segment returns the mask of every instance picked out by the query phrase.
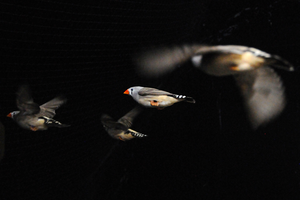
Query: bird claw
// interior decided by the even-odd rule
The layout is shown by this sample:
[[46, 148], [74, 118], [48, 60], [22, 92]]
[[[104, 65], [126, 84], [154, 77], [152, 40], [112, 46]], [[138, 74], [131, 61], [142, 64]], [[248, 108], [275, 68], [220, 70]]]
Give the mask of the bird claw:
[[150, 100], [150, 105], [153, 106], [158, 107], [159, 105], [159, 103], [157, 101], [153, 100], [151, 102]]
[[39, 129], [33, 126], [32, 127], [31, 125], [30, 130], [35, 131], [37, 131]]
[[229, 70], [236, 71], [240, 71], [239, 67], [237, 66], [233, 66], [229, 68], [231, 69]]

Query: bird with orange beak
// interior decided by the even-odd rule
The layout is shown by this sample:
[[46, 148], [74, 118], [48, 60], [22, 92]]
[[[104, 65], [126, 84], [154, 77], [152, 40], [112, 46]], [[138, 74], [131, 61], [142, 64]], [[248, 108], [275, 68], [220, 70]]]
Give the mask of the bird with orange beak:
[[132, 96], [132, 98], [140, 104], [146, 107], [161, 109], [172, 105], [175, 103], [182, 102], [182, 101], [190, 103], [195, 103], [195, 100], [191, 97], [190, 97], [183, 95], [179, 95], [164, 91], [153, 88], [147, 87], [135, 86], [127, 89], [124, 93], [125, 94]]
[[11, 118], [21, 127], [28, 130], [35, 131], [46, 130], [50, 127], [59, 127], [57, 128], [69, 127], [70, 125], [63, 124], [53, 119], [55, 115], [55, 110], [59, 108], [63, 104], [66, 102], [66, 98], [62, 96], [55, 98], [40, 106], [34, 102], [31, 96], [29, 88], [27, 85], [22, 85], [19, 89], [17, 93], [17, 106], [19, 109], [19, 111], [13, 111], [6, 116]]
[[294, 67], [286, 60], [277, 55], [273, 55], [252, 47], [233, 45], [222, 45], [214, 46], [194, 44], [190, 45], [181, 45], [170, 47], [163, 47], [143, 52], [136, 56], [135, 59], [138, 71], [142, 75], [149, 77], [158, 77], [158, 76], [176, 69], [178, 65], [190, 60], [194, 67], [210, 75], [217, 76], [224, 76], [233, 75], [241, 91], [249, 119], [254, 129], [261, 125], [266, 123], [276, 118], [283, 110], [286, 104], [284, 89], [281, 79], [271, 67], [275, 67], [279, 69], [283, 69], [289, 71], [294, 71]]

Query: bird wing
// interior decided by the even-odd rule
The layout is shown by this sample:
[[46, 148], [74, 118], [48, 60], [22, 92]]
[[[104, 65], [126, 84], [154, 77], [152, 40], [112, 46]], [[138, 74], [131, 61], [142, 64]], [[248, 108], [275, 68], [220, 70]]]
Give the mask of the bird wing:
[[132, 126], [133, 120], [145, 109], [142, 106], [138, 105], [118, 120], [118, 123], [120, 123], [124, 125], [128, 128]]
[[66, 103], [67, 99], [63, 96], [58, 96], [60, 97], [57, 97], [47, 102], [40, 106], [41, 111], [40, 114], [41, 116], [45, 116], [51, 118], [53, 118], [55, 115], [56, 114], [55, 111], [56, 110], [62, 105], [65, 103]]
[[172, 93], [160, 90], [153, 88], [145, 87], [143, 88], [137, 93], [141, 96], [151, 95], [155, 96], [164, 95], [173, 95]]
[[118, 135], [123, 132], [123, 133], [127, 131], [129, 129], [124, 125], [122, 124], [117, 122], [108, 115], [106, 114], [102, 114], [101, 118], [101, 122], [103, 126], [107, 132], [110, 136], [117, 139], [117, 135]]
[[36, 114], [40, 112], [40, 108], [38, 104], [34, 103], [32, 96], [31, 98], [31, 93], [28, 85], [21, 85], [17, 92], [17, 98], [16, 102], [17, 106], [19, 109], [21, 114], [23, 115], [27, 115]]
[[273, 119], [279, 115], [283, 110], [285, 106], [285, 102], [284, 88], [280, 79], [277, 75], [272, 68], [266, 67], [262, 67], [254, 70], [239, 74], [235, 76], [237, 83], [240, 88], [244, 98], [246, 108], [248, 112], [249, 118], [254, 128], [256, 128], [260, 125], [265, 123]]
[[154, 49], [142, 52], [142, 53], [137, 54], [134, 60], [135, 64], [138, 66], [137, 71], [143, 75], [150, 76], [154, 76], [163, 74], [170, 71], [174, 70], [178, 64], [185, 62], [193, 56], [194, 56], [197, 51], [206, 46], [200, 45], [181, 45], [183, 46], [163, 47]]
[[245, 46], [233, 45], [223, 45], [213, 46], [194, 44], [196, 45], [186, 45], [178, 46], [167, 48], [168, 47], [159, 48], [138, 54], [135, 59], [135, 62], [138, 67], [138, 71], [143, 75], [150, 76], [148, 77], [154, 76], [161, 75], [167, 72], [174, 70], [178, 64], [180, 64], [186, 61], [191, 58], [193, 62], [196, 66], [200, 66], [202, 58], [202, 55], [212, 54], [238, 54], [240, 55], [244, 53], [249, 52], [258, 57], [262, 57], [269, 61], [272, 66], [284, 69], [289, 71], [293, 71], [294, 67], [287, 61], [280, 57], [276, 55], [272, 55], [255, 48]]

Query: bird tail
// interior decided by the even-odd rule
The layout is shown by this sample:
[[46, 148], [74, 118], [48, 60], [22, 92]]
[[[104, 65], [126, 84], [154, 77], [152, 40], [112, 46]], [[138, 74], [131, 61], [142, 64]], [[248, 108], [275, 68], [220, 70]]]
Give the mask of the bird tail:
[[131, 129], [128, 129], [127, 134], [131, 134], [133, 136], [137, 138], [141, 138], [146, 137], [148, 136], [145, 134], [140, 133]]
[[271, 55], [271, 56], [268, 60], [270, 61], [270, 65], [279, 69], [281, 69], [289, 71], [294, 71], [295, 69], [293, 65], [291, 63], [277, 55]]
[[194, 99], [191, 97], [186, 97], [185, 100], [186, 102], [191, 103], [196, 103], [195, 99]]
[[181, 95], [177, 95], [173, 94], [175, 95], [171, 94], [173, 95], [169, 95], [167, 96], [172, 96], [174, 98], [182, 100], [189, 103], [196, 103], [195, 99], [192, 98], [192, 97]]
[[44, 119], [45, 120], [44, 124], [45, 124], [49, 127], [56, 127], [61, 128], [70, 127], [70, 125], [60, 123], [60, 122], [55, 120], [51, 118], [46, 117], [44, 116], [45, 117], [40, 117], [40, 119]]

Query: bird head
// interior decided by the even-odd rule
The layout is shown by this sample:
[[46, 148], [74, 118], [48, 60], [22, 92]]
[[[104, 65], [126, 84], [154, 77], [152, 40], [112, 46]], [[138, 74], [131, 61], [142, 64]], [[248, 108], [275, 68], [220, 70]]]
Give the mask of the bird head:
[[6, 116], [12, 118], [13, 120], [15, 116], [21, 112], [19, 111], [14, 111], [10, 113]]
[[126, 90], [123, 94], [132, 95], [130, 96], [134, 96], [144, 87], [138, 86], [133, 86], [135, 87], [131, 87]]

